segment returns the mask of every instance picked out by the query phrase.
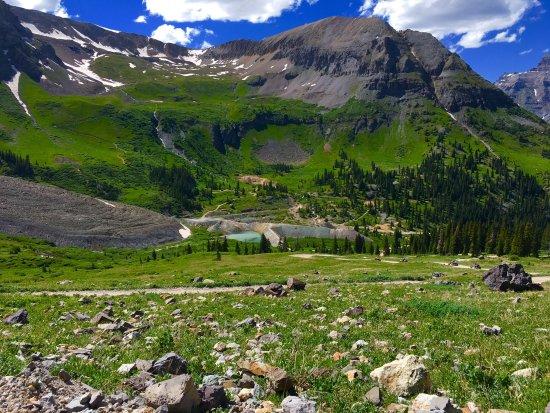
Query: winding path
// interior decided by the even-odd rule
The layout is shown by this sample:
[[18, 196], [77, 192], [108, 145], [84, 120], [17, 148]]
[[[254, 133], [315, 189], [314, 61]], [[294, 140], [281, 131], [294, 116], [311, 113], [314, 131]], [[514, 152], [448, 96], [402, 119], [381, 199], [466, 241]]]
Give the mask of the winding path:
[[[129, 296], [139, 294], [156, 294], [179, 295], [193, 295], [223, 293], [238, 293], [246, 290], [250, 288], [255, 288], [266, 287], [266, 285], [255, 285], [251, 286], [223, 287], [215, 287], [211, 288], [205, 287], [183, 287], [144, 289], [112, 290], [50, 291], [42, 291], [29, 293], [34, 296], [46, 295], [44, 296], [67, 296], [71, 297], [76, 296], [112, 297]], [[429, 280], [422, 281], [402, 280], [397, 280], [393, 281], [371, 282], [344, 284], [345, 285], [397, 285], [424, 284], [429, 282]], [[541, 284], [550, 282], [550, 276], [543, 276], [539, 277], [533, 277], [533, 282]], [[325, 285], [330, 283], [314, 283], [313, 285]]]

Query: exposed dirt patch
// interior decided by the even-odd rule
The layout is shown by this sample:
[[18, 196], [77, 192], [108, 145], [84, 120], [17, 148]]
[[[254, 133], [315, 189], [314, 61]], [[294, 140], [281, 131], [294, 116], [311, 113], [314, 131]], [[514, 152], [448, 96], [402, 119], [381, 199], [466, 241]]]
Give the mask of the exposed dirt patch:
[[[0, 232], [16, 236], [22, 235], [44, 239], [61, 246], [76, 246], [90, 248], [119, 247], [142, 247], [170, 242], [179, 241], [186, 235], [185, 228], [175, 219], [143, 209], [115, 202], [99, 200], [94, 198], [69, 192], [52, 186], [42, 185], [15, 178], [0, 176]], [[184, 233], [179, 232], [183, 229]]]
[[71, 159], [71, 158], [64, 156], [59, 155], [55, 156], [54, 160], [56, 164], [71, 165], [79, 166], [78, 165], [80, 164], [78, 162]]
[[270, 140], [254, 153], [262, 162], [272, 165], [276, 164], [299, 165], [307, 162], [310, 156], [300, 145], [293, 141], [287, 139], [285, 140]]
[[258, 186], [264, 186], [268, 185], [271, 181], [265, 178], [255, 175], [245, 175], [247, 176], [243, 176], [239, 177], [239, 181], [248, 184]]

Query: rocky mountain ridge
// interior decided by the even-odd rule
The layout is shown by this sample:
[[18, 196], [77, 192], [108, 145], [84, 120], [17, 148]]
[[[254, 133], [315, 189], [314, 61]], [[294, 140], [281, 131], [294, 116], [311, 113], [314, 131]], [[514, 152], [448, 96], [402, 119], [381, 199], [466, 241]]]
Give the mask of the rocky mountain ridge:
[[458, 112], [465, 106], [488, 108], [505, 107], [513, 105], [512, 101], [494, 86], [475, 73], [458, 55], [450, 52], [433, 35], [407, 30], [399, 33], [383, 20], [375, 18], [352, 18], [334, 17], [303, 26], [258, 42], [243, 40], [228, 43], [207, 51], [203, 57], [228, 61], [233, 59], [236, 66], [242, 68], [245, 80], [254, 77], [260, 94], [275, 95], [287, 98], [296, 98], [329, 107], [341, 106], [352, 98], [363, 99], [426, 97], [435, 100], [450, 112]]
[[513, 98], [517, 104], [534, 113], [546, 121], [550, 123], [550, 54], [545, 54], [538, 66], [526, 72], [504, 74], [495, 84]]
[[187, 48], [163, 42], [143, 36], [118, 32], [92, 24], [79, 22], [32, 10], [9, 6], [0, 0], [0, 48], [6, 57], [0, 64], [0, 78], [5, 81], [9, 81], [18, 73], [25, 73], [48, 90], [54, 93], [73, 94], [93, 94], [104, 93], [114, 87], [121, 86], [120, 82], [102, 78], [90, 69], [91, 62], [101, 57], [114, 54], [156, 61], [164, 59], [186, 63], [186, 59], [193, 60]]
[[184, 76], [197, 74], [198, 69], [213, 77], [232, 75], [249, 82], [257, 94], [302, 100], [331, 108], [342, 106], [351, 99], [370, 100], [389, 98], [397, 101], [424, 98], [433, 100], [451, 113], [457, 113], [466, 107], [477, 107], [489, 109], [514, 106], [512, 100], [493, 85], [478, 75], [456, 54], [450, 52], [432, 35], [409, 30], [398, 32], [382, 19], [333, 17], [300, 27], [260, 41], [241, 40], [232, 42], [205, 51], [192, 51], [184, 47], [163, 43], [147, 37], [117, 32], [91, 24], [78, 22], [35, 11], [8, 6], [2, 2], [0, 16], [4, 33], [10, 33], [0, 45], [7, 52], [8, 58], [1, 73], [3, 80], [9, 80], [17, 71], [26, 73], [46, 89], [54, 93], [99, 94], [124, 84], [124, 79], [111, 80], [99, 77], [90, 67], [96, 59], [104, 56], [119, 55], [152, 61], [154, 65]]

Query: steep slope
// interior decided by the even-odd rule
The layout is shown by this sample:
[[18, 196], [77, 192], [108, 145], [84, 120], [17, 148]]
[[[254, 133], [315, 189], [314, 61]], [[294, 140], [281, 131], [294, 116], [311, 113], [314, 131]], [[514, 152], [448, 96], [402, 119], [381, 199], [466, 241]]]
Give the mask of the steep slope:
[[100, 200], [82, 195], [78, 195], [53, 187], [32, 183], [18, 179], [0, 176], [0, 232], [18, 236], [22, 235], [46, 239], [58, 245], [100, 248], [111, 247], [142, 247], [181, 240], [183, 228], [177, 220], [139, 208]]
[[241, 68], [245, 79], [252, 80], [262, 94], [299, 99], [329, 107], [341, 106], [352, 98], [363, 100], [375, 100], [387, 97], [401, 99], [424, 97], [435, 100], [450, 112], [459, 112], [465, 105], [491, 109], [512, 106], [512, 101], [503, 93], [475, 73], [459, 56], [448, 51], [439, 41], [429, 34], [411, 31], [397, 32], [383, 20], [376, 18], [350, 18], [334, 17], [303, 26], [259, 42], [241, 40], [229, 43], [208, 51], [204, 56], [216, 59], [233, 60], [236, 67]]
[[91, 66], [97, 59], [107, 56], [114, 56], [118, 55], [143, 59], [161, 66], [166, 65], [177, 67], [193, 66], [194, 57], [190, 56], [188, 49], [174, 44], [168, 44], [140, 35], [121, 33], [90, 24], [75, 21], [32, 10], [9, 6], [0, 0], [0, 48], [8, 58], [0, 63], [0, 74], [3, 80], [10, 80], [17, 72], [23, 72], [42, 85], [45, 89], [57, 94], [100, 94], [124, 84], [96, 74]]
[[541, 61], [538, 66], [526, 72], [504, 74], [495, 84], [513, 98], [517, 104], [534, 113], [546, 121], [550, 123], [550, 54], [546, 54]]

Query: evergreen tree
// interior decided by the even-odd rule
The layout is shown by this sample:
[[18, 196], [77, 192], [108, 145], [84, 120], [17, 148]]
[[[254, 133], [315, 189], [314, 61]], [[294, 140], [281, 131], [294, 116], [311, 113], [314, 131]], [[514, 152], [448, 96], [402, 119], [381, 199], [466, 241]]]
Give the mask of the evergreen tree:
[[271, 245], [263, 233], [261, 236], [261, 238], [259, 250], [260, 254], [270, 253], [271, 251]]

